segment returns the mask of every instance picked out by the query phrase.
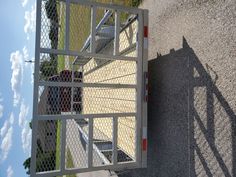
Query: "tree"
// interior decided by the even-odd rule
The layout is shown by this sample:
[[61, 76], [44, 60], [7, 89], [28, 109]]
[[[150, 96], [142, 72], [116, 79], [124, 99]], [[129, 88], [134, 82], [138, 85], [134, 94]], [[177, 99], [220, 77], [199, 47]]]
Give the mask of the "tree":
[[[36, 170], [37, 172], [42, 171], [47, 171], [54, 170], [56, 165], [56, 155], [55, 151], [45, 152], [43, 150], [41, 144], [39, 140], [37, 140], [37, 144], [36, 161]], [[30, 171], [31, 157], [28, 157], [23, 163], [24, 169], [26, 169], [26, 174], [30, 175]], [[32, 130], [32, 119], [29, 123], [29, 126]], [[47, 165], [45, 167], [45, 164], [49, 164]]]
[[56, 0], [48, 0], [45, 4], [45, 8], [47, 17], [51, 20], [57, 21], [58, 23], [58, 20], [57, 7]]
[[[36, 165], [36, 171], [40, 172], [43, 171], [48, 171], [55, 170], [55, 164], [56, 166], [55, 161], [56, 157], [55, 156], [55, 152], [53, 151], [51, 152], [46, 153], [40, 152], [38, 152], [36, 156], [37, 160]], [[25, 170], [26, 168], [26, 174], [30, 175], [30, 169], [31, 157], [30, 157], [26, 159], [23, 164], [24, 168]], [[46, 164], [48, 165], [45, 165]]]
[[59, 26], [59, 21], [57, 9], [57, 4], [56, 0], [48, 0], [45, 4], [46, 16], [47, 14], [48, 19], [50, 19], [50, 30], [48, 36], [49, 34], [49, 38], [51, 41], [51, 48], [53, 49], [57, 49], [58, 41], [58, 29], [60, 25]]
[[57, 66], [56, 57], [54, 60], [54, 58], [49, 60], [44, 60], [40, 65], [41, 78], [42, 77], [41, 79], [47, 80], [50, 77], [57, 74]]
[[58, 41], [58, 26], [56, 26], [52, 24], [51, 23], [49, 34], [49, 38], [51, 41], [51, 48], [53, 49], [57, 49]]
[[26, 159], [23, 164], [25, 170], [26, 169], [27, 170], [26, 173], [27, 174], [29, 175], [30, 173], [30, 167], [31, 157], [30, 157]]
[[32, 131], [32, 119], [29, 123], [29, 126]]

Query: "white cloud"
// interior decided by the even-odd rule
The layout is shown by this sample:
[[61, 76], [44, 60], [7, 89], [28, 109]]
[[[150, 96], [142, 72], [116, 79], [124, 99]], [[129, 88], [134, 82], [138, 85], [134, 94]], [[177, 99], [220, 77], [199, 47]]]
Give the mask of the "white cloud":
[[7, 130], [6, 134], [3, 139], [1, 143], [1, 148], [0, 146], [1, 150], [1, 154], [2, 152], [1, 159], [2, 161], [6, 160], [6, 159], [8, 156], [8, 154], [12, 146], [12, 140], [13, 128], [12, 126]]
[[25, 7], [27, 5], [28, 1], [29, 0], [22, 0], [22, 6]]
[[27, 47], [25, 45], [23, 48], [23, 53], [24, 59], [28, 59], [29, 56]]
[[3, 126], [0, 131], [1, 136], [2, 140], [1, 145], [2, 159], [0, 159], [4, 161], [7, 158], [8, 154], [9, 151], [12, 145], [12, 135], [13, 131], [12, 126], [14, 122], [14, 116], [12, 112], [9, 119], [5, 121]]
[[7, 119], [4, 123], [3, 127], [1, 128], [0, 133], [1, 137], [2, 137], [6, 134], [9, 124]]
[[7, 157], [10, 150], [12, 146], [12, 139], [13, 129], [14, 117], [13, 113], [11, 113], [9, 119], [8, 119], [5, 121], [3, 126], [0, 131], [2, 141], [1, 144], [0, 148], [1, 150], [1, 161], [4, 161]]
[[11, 113], [9, 119], [7, 119], [4, 123], [4, 124], [0, 130], [0, 133], [1, 137], [4, 137], [6, 133], [10, 126], [12, 126], [14, 122], [14, 117], [13, 113]]
[[30, 152], [31, 144], [31, 130], [28, 124], [28, 121], [24, 126], [21, 133], [22, 147], [24, 152], [27, 153], [25, 152]]
[[30, 33], [35, 32], [36, 20], [36, 5], [34, 5], [31, 7], [31, 11], [26, 11], [25, 14], [24, 18], [25, 18], [24, 32], [27, 34], [27, 39], [29, 39], [29, 37]]
[[12, 177], [14, 172], [13, 171], [12, 166], [9, 166], [7, 169], [7, 177]]
[[[32, 63], [31, 66], [31, 74], [32, 72], [31, 77], [31, 84], [35, 83], [34, 82], [34, 63]], [[34, 61], [34, 58], [32, 58], [32, 61]]]
[[10, 115], [9, 122], [12, 126], [14, 122], [14, 116], [12, 112]]
[[13, 99], [14, 106], [17, 106], [20, 100], [20, 87], [22, 83], [23, 77], [23, 58], [22, 54], [18, 51], [11, 53], [10, 60], [12, 64], [11, 68], [12, 70], [11, 84], [12, 90], [14, 94], [14, 101]]
[[27, 106], [23, 103], [25, 102], [23, 100], [20, 107], [19, 120], [19, 126], [23, 128], [23, 127], [26, 122], [26, 118], [28, 114], [29, 110], [29, 106]]
[[14, 121], [14, 117], [13, 113], [11, 113], [9, 119], [7, 119], [4, 123], [3, 127], [0, 129], [0, 134], [2, 138], [5, 134], [6, 134], [7, 130], [9, 127], [9, 126], [13, 125]]
[[29, 126], [29, 123], [26, 118], [27, 118], [27, 117], [29, 110], [29, 106], [26, 106], [24, 103], [24, 101], [21, 102], [19, 117], [19, 122], [18, 122], [20, 127], [22, 128], [21, 134], [22, 148], [25, 153], [28, 152], [30, 152], [31, 142], [31, 130]]
[[[29, 55], [28, 50], [26, 46], [24, 46], [22, 52], [23, 50], [23, 57], [25, 61], [29, 60]], [[25, 62], [25, 65], [26, 67], [30, 65], [29, 64], [28, 62]]]

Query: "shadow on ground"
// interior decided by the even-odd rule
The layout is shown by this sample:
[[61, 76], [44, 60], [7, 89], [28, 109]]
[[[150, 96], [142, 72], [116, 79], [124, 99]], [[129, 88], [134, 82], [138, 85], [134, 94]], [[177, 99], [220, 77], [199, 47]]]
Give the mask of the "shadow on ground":
[[118, 176], [127, 177], [167, 177], [222, 176], [231, 177], [236, 176], [236, 116], [226, 100], [222, 95], [216, 85], [218, 76], [209, 65], [203, 66], [191, 47], [188, 44], [185, 38], [183, 38], [183, 47], [176, 51], [172, 49], [169, 54], [163, 56], [158, 55], [156, 59], [149, 61], [149, 96], [148, 119], [148, 165], [147, 169], [137, 169], [125, 172]]

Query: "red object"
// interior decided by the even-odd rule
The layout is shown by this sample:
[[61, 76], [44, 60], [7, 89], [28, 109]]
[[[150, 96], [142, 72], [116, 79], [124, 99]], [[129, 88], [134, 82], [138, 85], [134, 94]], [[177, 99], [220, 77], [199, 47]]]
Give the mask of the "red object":
[[145, 151], [147, 150], [147, 139], [143, 139], [142, 142], [142, 150]]
[[[63, 112], [67, 112], [71, 111], [71, 97], [72, 91], [70, 86], [66, 87], [62, 86], [64, 87], [60, 87], [60, 103], [61, 111]], [[60, 81], [63, 82], [72, 82], [72, 71], [68, 70], [64, 70], [60, 72]], [[82, 93], [82, 91], [80, 87], [74, 87], [74, 92], [77, 91], [74, 94], [73, 98], [75, 102], [77, 102], [81, 101]], [[74, 82], [81, 82], [83, 76], [82, 72], [75, 71], [74, 74]], [[77, 104], [74, 104], [73, 106], [73, 110], [75, 111], [79, 111], [79, 113], [82, 109], [81, 103]]]
[[144, 26], [144, 37], [148, 37], [148, 27], [146, 26]]

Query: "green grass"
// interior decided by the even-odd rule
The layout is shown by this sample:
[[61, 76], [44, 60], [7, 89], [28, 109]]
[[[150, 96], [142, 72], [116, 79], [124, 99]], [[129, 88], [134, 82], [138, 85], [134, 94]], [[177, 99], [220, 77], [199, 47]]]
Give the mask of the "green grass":
[[56, 142], [56, 169], [59, 169], [60, 167], [60, 151], [61, 147], [60, 149], [61, 143], [60, 144], [61, 140], [60, 141], [61, 134], [61, 123], [58, 119], [57, 123], [57, 127]]
[[[61, 150], [60, 145], [61, 147], [61, 123], [59, 120], [57, 123], [57, 130], [56, 145], [56, 169], [59, 169], [60, 167], [60, 155], [61, 151], [59, 150]], [[73, 160], [71, 153], [69, 149], [67, 149], [66, 156], [66, 167], [68, 168], [72, 168], [74, 167]], [[72, 174], [74, 175], [68, 175], [65, 177], [76, 177], [76, 175]]]
[[[62, 49], [64, 48], [65, 40], [64, 36], [65, 34], [65, 17], [64, 15], [60, 15], [60, 9], [61, 7], [60, 6], [62, 5], [58, 4], [57, 3], [57, 8], [59, 15], [58, 14], [59, 18], [59, 24], [62, 26], [59, 28], [58, 43], [58, 49]], [[64, 70], [65, 63], [64, 60], [64, 56], [60, 55], [58, 56], [58, 60], [57, 67], [58, 73], [63, 70]], [[63, 6], [62, 8], [64, 8]]]
[[[71, 153], [69, 149], [67, 149], [67, 159], [66, 164], [67, 168], [73, 168], [74, 166], [72, 157]], [[72, 175], [68, 175], [65, 177], [76, 177], [76, 175], [74, 174]]]
[[[90, 10], [91, 9], [86, 6], [84, 6], [76, 5], [75, 4], [70, 6], [70, 29], [69, 33], [70, 39], [70, 44], [69, 49], [73, 51], [78, 51], [81, 49], [90, 33], [90, 19], [91, 17]], [[65, 41], [65, 14], [60, 15], [60, 10], [61, 8], [65, 10], [65, 3], [61, 4], [58, 3], [57, 6], [59, 19], [59, 23], [61, 26], [59, 31], [58, 42], [58, 49], [64, 49]], [[113, 3], [116, 4], [127, 6], [138, 6], [142, 0], [114, 0]], [[58, 73], [63, 70], [65, 69], [65, 57], [59, 54], [58, 59], [58, 65], [57, 67]], [[98, 24], [104, 15], [104, 9], [97, 9], [96, 25], [97, 24]], [[121, 12], [121, 22], [123, 22], [127, 19], [128, 15], [129, 14]], [[110, 0], [95, 0], [93, 1], [104, 3], [110, 3]], [[73, 62], [74, 58], [75, 57], [70, 57], [69, 59], [71, 64]], [[110, 23], [114, 23], [114, 19], [112, 19]]]

